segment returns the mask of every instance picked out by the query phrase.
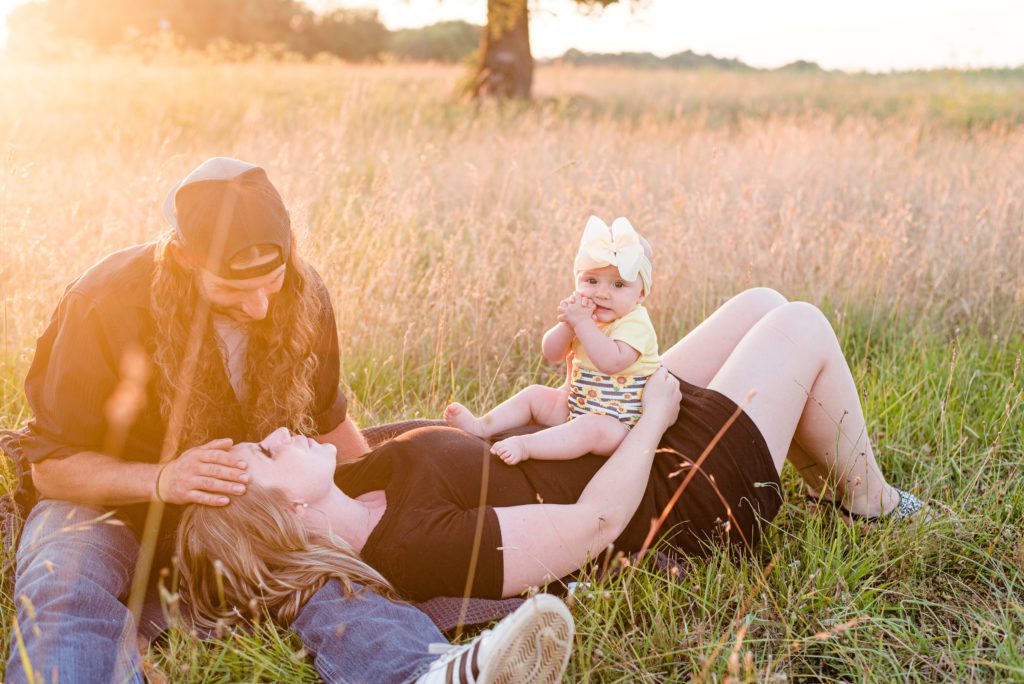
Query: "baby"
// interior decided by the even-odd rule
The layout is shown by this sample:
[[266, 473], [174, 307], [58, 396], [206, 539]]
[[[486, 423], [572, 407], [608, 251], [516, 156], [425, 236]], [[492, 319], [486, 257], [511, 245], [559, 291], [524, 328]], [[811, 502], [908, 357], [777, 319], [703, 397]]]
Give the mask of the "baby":
[[478, 419], [462, 404], [454, 403], [445, 408], [445, 423], [485, 439], [532, 422], [549, 428], [535, 433], [510, 437], [494, 444], [491, 451], [510, 466], [526, 459], [561, 460], [576, 458], [587, 453], [611, 455], [641, 416], [641, 396], [647, 380], [660, 366], [656, 334], [643, 303], [651, 289], [652, 265], [650, 247], [625, 218], [617, 218], [610, 227], [595, 216], [589, 217], [574, 264], [576, 291], [558, 305], [557, 324], [545, 333], [542, 343], [543, 356], [554, 363], [569, 359], [569, 381], [559, 389], [533, 384]]

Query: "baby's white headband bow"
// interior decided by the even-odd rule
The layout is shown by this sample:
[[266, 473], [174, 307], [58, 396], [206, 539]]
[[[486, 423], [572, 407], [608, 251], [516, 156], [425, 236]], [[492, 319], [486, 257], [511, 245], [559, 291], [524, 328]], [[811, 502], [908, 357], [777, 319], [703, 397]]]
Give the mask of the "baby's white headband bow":
[[616, 218], [610, 227], [596, 216], [591, 216], [586, 225], [574, 263], [574, 272], [609, 266], [616, 266], [621, 277], [630, 283], [640, 277], [645, 295], [650, 293], [652, 282], [652, 262], [646, 255], [639, 235], [625, 217]]

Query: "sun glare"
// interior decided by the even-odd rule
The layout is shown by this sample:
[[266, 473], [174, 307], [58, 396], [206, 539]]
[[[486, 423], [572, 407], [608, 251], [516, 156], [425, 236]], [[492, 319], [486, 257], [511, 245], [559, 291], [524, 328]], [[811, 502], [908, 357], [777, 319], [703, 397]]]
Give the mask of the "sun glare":
[[[1024, 42], [1019, 37], [1019, 28], [1024, 25], [1024, 4], [990, 0], [963, 3], [956, 0], [908, 0], [898, 3], [876, 0], [856, 4], [816, 3], [788, 0], [768, 4], [751, 0], [731, 0], [697, 5], [670, 0], [652, 0], [638, 9], [625, 0], [599, 12], [581, 13], [573, 0], [548, 0], [532, 5], [531, 38], [534, 55], [539, 58], [558, 57], [571, 47], [588, 52], [652, 52], [662, 57], [687, 50], [743, 61], [755, 67], [773, 68], [801, 60], [814, 62], [825, 68], [858, 71], [880, 71], [941, 68], [1009, 67], [1024, 64]], [[393, 30], [455, 20], [483, 24], [486, 20], [486, 0], [308, 0], [306, 4], [319, 11], [340, 7], [376, 9], [384, 25]], [[25, 0], [3, 0], [0, 4], [1, 20]], [[0, 43], [7, 38], [7, 29], [0, 20]]]

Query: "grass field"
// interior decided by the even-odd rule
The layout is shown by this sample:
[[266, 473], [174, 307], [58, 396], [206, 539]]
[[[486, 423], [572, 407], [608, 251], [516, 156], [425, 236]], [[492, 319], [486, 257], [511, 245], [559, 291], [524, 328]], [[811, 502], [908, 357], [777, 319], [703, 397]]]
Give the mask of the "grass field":
[[[0, 65], [0, 291], [3, 302], [0, 427], [16, 426], [29, 417], [21, 386], [38, 335], [66, 283], [103, 254], [162, 232], [159, 204], [173, 183], [206, 156], [225, 154], [262, 162], [290, 206], [303, 251], [329, 284], [342, 333], [344, 376], [357, 420], [365, 425], [417, 416], [436, 417], [453, 398], [481, 410], [531, 381], [553, 382], [561, 370], [541, 364], [538, 344], [558, 301], [571, 290], [571, 258], [587, 215], [628, 216], [655, 246], [655, 290], [648, 304], [665, 348], [736, 291], [758, 284], [819, 304], [832, 320], [853, 366], [883, 468], [896, 484], [949, 505], [950, 514], [922, 529], [856, 529], [808, 509], [793, 472], [785, 473], [787, 503], [755, 558], [711, 557], [672, 581], [647, 568], [629, 568], [573, 607], [579, 630], [569, 681], [759, 681], [1024, 680], [1024, 332], [1024, 72], [876, 76], [635, 72], [550, 67], [538, 71], [538, 102], [532, 107], [463, 104], [451, 96], [459, 71], [443, 67], [180, 63], [163, 65], [104, 61], [61, 65]], [[175, 632], [150, 649], [150, 661], [172, 681], [316, 681], [315, 673], [288, 632], [268, 632], [202, 643]], [[9, 632], [12, 598], [4, 595], [0, 620]]]

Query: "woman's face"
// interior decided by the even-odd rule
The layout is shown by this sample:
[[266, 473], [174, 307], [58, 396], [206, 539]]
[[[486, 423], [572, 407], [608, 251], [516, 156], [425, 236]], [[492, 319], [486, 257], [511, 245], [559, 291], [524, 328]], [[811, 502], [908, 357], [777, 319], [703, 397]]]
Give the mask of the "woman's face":
[[282, 427], [274, 431], [258, 443], [239, 443], [232, 447], [231, 452], [243, 458], [248, 464], [248, 471], [253, 483], [282, 490], [293, 501], [313, 504], [328, 493], [333, 486], [333, 476], [336, 463], [336, 448], [330, 444], [322, 444], [304, 436], [291, 434], [287, 429]]

